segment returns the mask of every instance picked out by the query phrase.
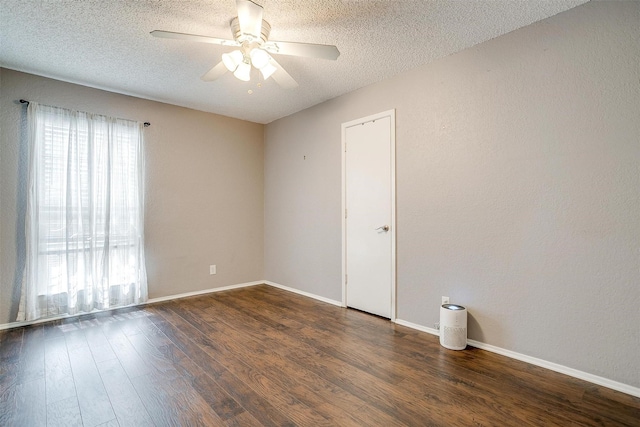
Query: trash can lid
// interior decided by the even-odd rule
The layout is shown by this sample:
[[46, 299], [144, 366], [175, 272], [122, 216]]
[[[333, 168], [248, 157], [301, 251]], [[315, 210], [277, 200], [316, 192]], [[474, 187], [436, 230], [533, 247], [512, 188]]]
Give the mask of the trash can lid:
[[453, 304], [443, 304], [442, 307], [449, 310], [465, 310], [465, 307], [459, 305]]

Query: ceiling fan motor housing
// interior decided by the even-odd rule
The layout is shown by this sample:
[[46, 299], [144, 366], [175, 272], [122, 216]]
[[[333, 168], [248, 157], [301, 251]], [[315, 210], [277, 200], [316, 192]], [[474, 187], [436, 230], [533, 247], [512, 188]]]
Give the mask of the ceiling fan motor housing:
[[250, 34], [246, 34], [242, 33], [240, 26], [238, 16], [232, 19], [230, 24], [234, 40], [240, 43], [247, 41], [250, 43], [255, 42], [259, 43], [261, 45], [267, 41], [270, 33], [271, 27], [267, 21], [263, 20], [262, 21], [260, 38], [258, 39]]

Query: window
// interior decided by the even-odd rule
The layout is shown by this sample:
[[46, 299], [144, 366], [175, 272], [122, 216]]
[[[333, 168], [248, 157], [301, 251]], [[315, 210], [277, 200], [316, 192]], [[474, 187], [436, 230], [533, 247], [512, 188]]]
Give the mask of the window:
[[141, 123], [32, 103], [28, 106], [30, 153], [29, 190], [27, 206], [27, 255], [20, 318], [28, 320], [59, 314], [69, 314], [116, 307], [144, 301], [147, 296], [146, 274], [144, 264], [144, 249], [143, 128]]

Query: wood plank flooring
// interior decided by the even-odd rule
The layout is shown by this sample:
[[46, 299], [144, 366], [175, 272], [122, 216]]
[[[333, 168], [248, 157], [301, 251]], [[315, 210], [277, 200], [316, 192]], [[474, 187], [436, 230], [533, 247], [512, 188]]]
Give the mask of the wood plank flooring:
[[440, 347], [437, 338], [358, 311], [340, 308], [263, 285], [140, 307], [123, 309], [5, 331], [0, 334], [0, 426], [13, 426], [441, 426], [640, 426], [640, 399], [475, 348], [455, 352]]

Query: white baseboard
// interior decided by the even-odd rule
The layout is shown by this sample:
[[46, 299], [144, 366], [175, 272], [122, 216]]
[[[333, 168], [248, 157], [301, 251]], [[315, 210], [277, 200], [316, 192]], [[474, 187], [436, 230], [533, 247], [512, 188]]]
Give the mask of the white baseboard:
[[233, 285], [223, 287], [213, 288], [198, 291], [190, 292], [155, 298], [147, 300], [144, 304], [150, 304], [160, 302], [167, 301], [200, 295], [224, 291], [258, 285], [265, 284], [265, 281], [256, 281], [252, 282], [249, 282]]
[[400, 319], [396, 319], [395, 323], [399, 325], [408, 327], [412, 329], [418, 330], [424, 332], [434, 335], [439, 336], [439, 331], [436, 329], [427, 327], [406, 321]]
[[151, 299], [143, 304], [147, 304], [178, 299], [193, 296], [229, 290], [253, 286], [262, 284], [274, 287], [283, 290], [294, 293], [334, 305], [341, 307], [343, 306], [341, 302], [289, 287], [270, 281], [262, 280], [223, 287], [204, 290], [180, 294], [157, 298]]
[[[640, 397], [640, 388], [608, 379], [569, 367], [526, 355], [502, 348], [481, 342], [468, 339], [467, 344], [474, 347], [528, 363], [595, 384], [637, 397]], [[402, 320], [397, 319], [395, 323], [417, 330], [439, 336], [439, 330], [427, 327]]]
[[342, 302], [327, 298], [293, 288], [288, 287], [280, 284], [268, 281], [263, 281], [264, 284], [280, 289], [291, 292], [317, 300], [334, 305], [339, 307], [343, 307]]

